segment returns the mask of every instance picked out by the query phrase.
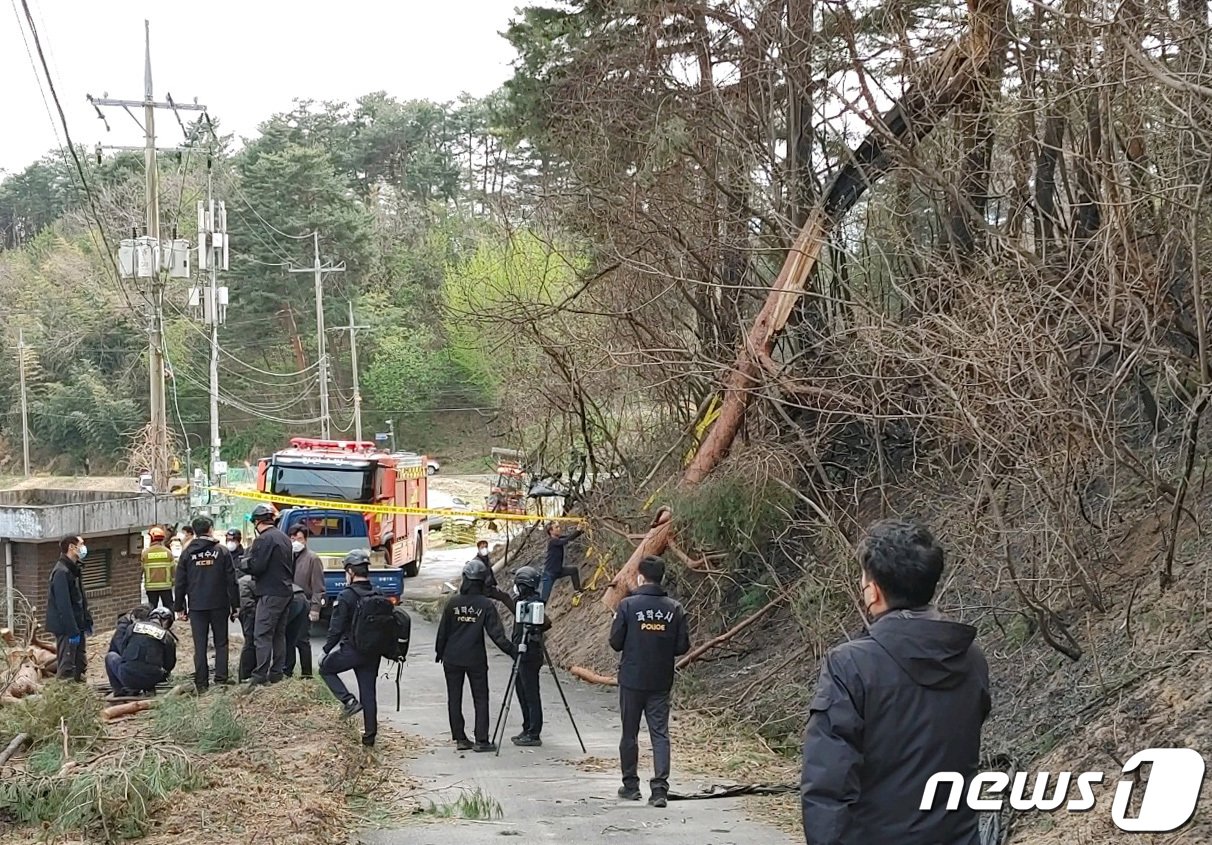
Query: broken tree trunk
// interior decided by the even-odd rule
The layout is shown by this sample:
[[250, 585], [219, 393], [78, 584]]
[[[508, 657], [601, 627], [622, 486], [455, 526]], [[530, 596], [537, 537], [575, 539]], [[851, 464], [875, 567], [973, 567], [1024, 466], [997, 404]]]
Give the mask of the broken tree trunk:
[[[763, 359], [770, 356], [814, 270], [822, 247], [841, 218], [892, 165], [894, 156], [907, 154], [960, 103], [977, 92], [987, 73], [997, 35], [989, 20], [1004, 20], [1007, 0], [971, 0], [971, 29], [941, 53], [923, 62], [918, 82], [878, 120], [809, 214], [793, 244], [763, 306], [745, 337], [724, 381], [719, 417], [708, 431], [682, 478], [683, 487], [700, 483], [729, 452], [761, 377]], [[646, 554], [663, 554], [670, 537], [669, 519], [654, 525], [606, 590], [602, 602], [612, 611], [633, 588], [638, 564]]]
[[101, 718], [107, 721], [141, 712], [151, 709], [153, 705], [153, 700], [140, 700], [111, 706], [106, 708], [101, 711]]
[[574, 666], [569, 669], [570, 674], [577, 678], [587, 682], [603, 685], [616, 685], [618, 680], [614, 677], [603, 675], [585, 667], [578, 666]]

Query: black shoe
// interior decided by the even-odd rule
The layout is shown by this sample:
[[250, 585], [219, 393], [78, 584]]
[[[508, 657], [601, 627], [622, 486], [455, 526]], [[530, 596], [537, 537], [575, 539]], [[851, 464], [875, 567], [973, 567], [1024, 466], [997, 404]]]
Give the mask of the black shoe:
[[363, 707], [359, 701], [352, 698], [343, 703], [342, 718], [347, 719], [363, 711]]
[[456, 741], [456, 747], [458, 751], [471, 751], [475, 746], [469, 739], [460, 739]]
[[363, 746], [368, 747], [373, 747], [375, 744], [376, 735], [374, 734], [363, 735], [361, 742]]
[[515, 736], [511, 737], [511, 742], [516, 744], [519, 740], [529, 736], [528, 732], [524, 730], [524, 731]]
[[638, 787], [621, 786], [618, 791], [618, 797], [624, 800], [634, 801], [638, 801], [642, 799], [642, 793]]
[[205, 695], [209, 689], [209, 685], [201, 686], [195, 685], [194, 690], [194, 694], [198, 696]]
[[513, 745], [524, 747], [538, 747], [542, 746], [542, 740], [537, 736], [533, 736], [526, 735], [513, 739]]
[[654, 792], [651, 796], [648, 802], [649, 806], [657, 808], [665, 808], [667, 805], [667, 794], [660, 792]]
[[474, 752], [479, 753], [488, 753], [497, 751], [497, 746], [491, 742], [476, 742], [473, 748]]
[[226, 687], [235, 685], [233, 684], [235, 683], [228, 678], [221, 679], [216, 679], [214, 684]]

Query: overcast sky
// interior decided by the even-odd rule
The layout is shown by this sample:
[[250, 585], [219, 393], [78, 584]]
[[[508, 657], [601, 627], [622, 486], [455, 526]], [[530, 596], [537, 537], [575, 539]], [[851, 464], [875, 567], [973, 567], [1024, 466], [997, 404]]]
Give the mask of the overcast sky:
[[[143, 20], [150, 19], [154, 94], [160, 101], [170, 92], [175, 101], [204, 103], [227, 131], [245, 137], [255, 134], [257, 124], [272, 113], [288, 109], [294, 97], [346, 100], [381, 89], [399, 98], [455, 99], [463, 91], [479, 96], [489, 93], [507, 79], [513, 50], [500, 35], [520, 0], [354, 0], [318, 2], [314, 0], [208, 0], [196, 3], [154, 0], [29, 0], [73, 140], [91, 149], [96, 143], [142, 145], [141, 129], [122, 110], [107, 110], [108, 134], [84, 95], [142, 100], [144, 84]], [[12, 4], [0, 2], [0, 86], [5, 94], [0, 120], [0, 170], [18, 171], [57, 145], [53, 127], [42, 100]], [[172, 146], [182, 139], [172, 112], [157, 113], [159, 146]], [[38, 62], [31, 38], [28, 48]]]

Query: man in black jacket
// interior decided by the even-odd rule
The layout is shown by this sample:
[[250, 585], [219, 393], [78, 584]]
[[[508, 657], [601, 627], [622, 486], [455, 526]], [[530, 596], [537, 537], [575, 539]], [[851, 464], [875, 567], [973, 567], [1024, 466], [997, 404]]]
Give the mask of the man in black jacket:
[[176, 640], [170, 630], [173, 619], [172, 612], [165, 608], [158, 607], [146, 618], [134, 622], [120, 652], [110, 651], [105, 657], [105, 667], [114, 697], [129, 697], [154, 691], [155, 687], [167, 678], [176, 664]]
[[233, 528], [227, 531], [225, 537], [225, 545], [232, 557], [233, 565], [239, 574], [244, 571], [244, 561], [245, 549], [242, 543], [242, 532], [238, 529]]
[[662, 588], [665, 570], [663, 559], [648, 555], [639, 564], [636, 590], [618, 604], [612, 623], [609, 642], [614, 651], [622, 653], [618, 675], [622, 732], [619, 749], [623, 784], [618, 793], [621, 798], [634, 801], [641, 798], [638, 773], [638, 734], [641, 714], [647, 723], [653, 751], [654, 776], [650, 782], [650, 806], [667, 807], [668, 784], [671, 762], [669, 731], [670, 696], [674, 678], [676, 656], [684, 654], [690, 649], [689, 631], [684, 608]]
[[294, 566], [290, 539], [276, 527], [277, 511], [271, 504], [259, 504], [252, 511], [251, 520], [258, 535], [246, 554], [247, 569], [254, 579], [254, 590], [257, 600], [254, 628], [256, 664], [250, 680], [249, 689], [271, 682], [275, 683], [283, 679], [281, 668], [285, 661], [287, 613], [292, 599]]
[[222, 685], [229, 684], [228, 622], [235, 619], [240, 604], [235, 570], [230, 552], [213, 537], [213, 522], [209, 517], [199, 516], [191, 523], [196, 538], [182, 552], [178, 561], [175, 576], [175, 602], [178, 619], [189, 621], [193, 637], [195, 674], [194, 681], [196, 690], [200, 695], [209, 689], [210, 673], [207, 656], [208, 634], [212, 637], [215, 651], [215, 683]]
[[500, 589], [496, 580], [487, 541], [480, 539], [477, 543], [477, 553], [472, 560], [481, 562], [487, 568], [488, 572], [485, 582], [484, 594], [493, 599], [500, 602], [510, 608], [514, 607], [514, 597]]
[[[530, 566], [523, 566], [515, 573], [514, 582], [517, 595], [514, 601], [515, 620], [512, 639], [513, 643], [522, 651], [518, 661], [516, 689], [523, 720], [522, 732], [510, 739], [517, 746], [536, 747], [542, 745], [541, 734], [544, 722], [542, 708], [540, 681], [540, 673], [544, 660], [544, 633], [551, 628], [551, 621], [546, 619], [541, 626], [529, 626], [516, 622], [518, 607], [528, 603], [538, 602], [541, 576], [538, 570]], [[519, 648], [525, 640], [525, 650]]]
[[[446, 604], [437, 634], [436, 645], [436, 662], [443, 663], [448, 695], [448, 713], [452, 736], [459, 750], [474, 750], [478, 752], [491, 752], [497, 750], [489, 737], [489, 707], [488, 664], [484, 638], [485, 632], [502, 651], [512, 657], [516, 654], [516, 648], [505, 633], [495, 604], [484, 592], [489, 570], [481, 561], [474, 559], [464, 566], [460, 594], [450, 598]], [[474, 727], [475, 745], [467, 738], [462, 707], [464, 679], [470, 684], [475, 714]]]
[[566, 536], [562, 534], [558, 524], [552, 522], [547, 525], [548, 540], [540, 593], [541, 599], [544, 603], [548, 602], [556, 581], [566, 577], [571, 579], [574, 591], [578, 593], [582, 590], [579, 569], [575, 566], [565, 567], [565, 547], [583, 534], [583, 529], [576, 529]]
[[823, 662], [806, 729], [801, 784], [803, 826], [807, 845], [849, 845], [878, 842], [978, 845], [977, 815], [965, 806], [949, 812], [943, 802], [930, 811], [919, 810], [927, 780], [939, 771], [955, 771], [970, 779], [979, 766], [981, 727], [990, 710], [988, 668], [972, 627], [946, 620], [930, 605], [943, 570], [944, 552], [929, 531], [917, 522], [890, 518], [871, 525], [858, 548], [864, 613], [871, 621], [865, 633], [828, 651]]
[[[320, 676], [330, 690], [343, 704], [343, 715], [346, 719], [362, 711], [364, 724], [363, 746], [374, 746], [377, 730], [377, 697], [376, 684], [380, 655], [365, 655], [358, 651], [353, 642], [353, 627], [359, 604], [375, 592], [369, 577], [370, 558], [367, 550], [357, 549], [349, 552], [343, 561], [348, 585], [336, 598], [330, 620], [328, 637], [322, 649], [324, 655], [320, 663]], [[353, 669], [358, 686], [358, 698], [354, 697], [339, 677], [340, 673]]]
[[118, 618], [107, 653], [114, 653], [121, 654], [130, 635], [131, 629], [135, 622], [147, 620], [152, 609], [150, 605], [141, 604]]
[[86, 636], [92, 635], [93, 621], [84, 591], [82, 577], [82, 563], [87, 554], [87, 546], [80, 536], [68, 535], [58, 541], [61, 555], [51, 571], [47, 602], [46, 629], [55, 635], [58, 660], [57, 678], [83, 682], [86, 668]]

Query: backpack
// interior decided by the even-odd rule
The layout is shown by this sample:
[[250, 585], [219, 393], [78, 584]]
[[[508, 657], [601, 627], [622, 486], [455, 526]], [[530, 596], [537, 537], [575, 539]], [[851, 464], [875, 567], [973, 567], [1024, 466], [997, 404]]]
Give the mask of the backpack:
[[384, 655], [390, 659], [401, 661], [405, 661], [409, 650], [411, 631], [411, 618], [402, 605], [395, 605], [392, 613], [394, 625], [396, 649], [394, 655]]
[[395, 607], [387, 597], [376, 591], [360, 600], [355, 608], [351, 631], [351, 640], [354, 647], [358, 652], [369, 657], [378, 657], [387, 656], [393, 659], [398, 647], [396, 638]]

